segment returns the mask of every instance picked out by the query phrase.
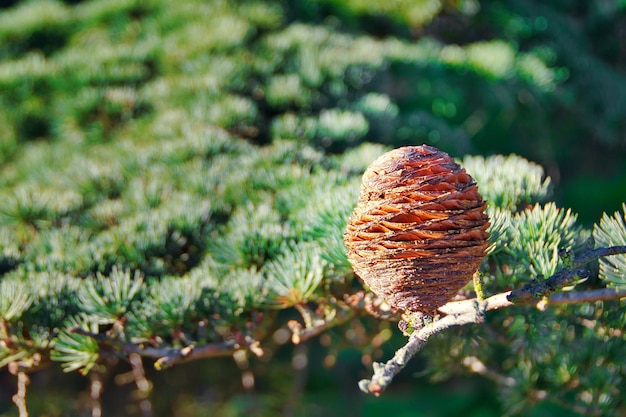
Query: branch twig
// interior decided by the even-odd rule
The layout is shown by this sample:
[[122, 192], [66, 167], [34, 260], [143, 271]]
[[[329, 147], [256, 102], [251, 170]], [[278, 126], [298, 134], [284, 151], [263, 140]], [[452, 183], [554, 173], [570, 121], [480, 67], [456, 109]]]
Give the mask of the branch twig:
[[374, 374], [371, 380], [364, 379], [359, 382], [359, 386], [362, 391], [379, 396], [392, 381], [396, 374], [400, 372], [414, 355], [421, 350], [431, 336], [448, 328], [454, 326], [458, 326], [482, 321], [483, 317], [479, 309], [476, 309], [474, 313], [455, 314], [446, 316], [416, 331], [410, 335], [408, 343], [397, 351], [392, 359], [384, 364], [376, 362], [373, 363]]
[[15, 362], [11, 362], [9, 365], [9, 372], [17, 377], [17, 392], [11, 397], [18, 410], [19, 417], [28, 417], [29, 414], [26, 402], [27, 388], [28, 384], [30, 383], [30, 379], [27, 373], [22, 369], [20, 369], [19, 365]]
[[259, 346], [259, 342], [250, 338], [245, 338], [245, 340], [240, 342], [236, 341], [228, 341], [220, 343], [215, 343], [198, 346], [192, 345], [177, 349], [171, 348], [158, 348], [140, 347], [131, 343], [126, 343], [122, 345], [122, 350], [128, 353], [136, 353], [144, 357], [156, 359], [154, 366], [156, 369], [161, 370], [178, 363], [204, 358], [231, 356], [237, 351], [243, 349], [249, 349], [258, 356], [263, 354]]
[[334, 311], [330, 314], [321, 315], [310, 311], [306, 306], [296, 306], [302, 317], [305, 324], [304, 326], [299, 322], [295, 320], [291, 320], [286, 324], [292, 334], [292, 343], [297, 344], [310, 339], [320, 334], [329, 329], [343, 324], [360, 315], [368, 314], [367, 315], [386, 320], [390, 320], [397, 316], [398, 311], [394, 310], [380, 298], [371, 293], [362, 290], [356, 292], [345, 296], [343, 300], [334, 304]]
[[152, 404], [150, 400], [150, 393], [152, 386], [150, 382], [146, 377], [141, 356], [137, 353], [133, 353], [129, 355], [129, 361], [132, 367], [132, 372], [137, 389], [137, 398], [139, 402], [139, 407], [144, 417], [152, 417]]
[[550, 297], [549, 302], [551, 304], [572, 304], [589, 302], [600, 301], [605, 301], [626, 298], [626, 289], [619, 290], [615, 288], [602, 288], [600, 289], [576, 292], [562, 292], [554, 294]]
[[171, 348], [167, 347], [157, 348], [137, 346], [131, 343], [126, 343], [122, 345], [122, 350], [129, 354], [138, 354], [144, 357], [155, 359], [156, 361], [154, 365], [156, 369], [161, 370], [180, 362], [190, 361], [188, 360], [210, 357], [219, 357], [232, 355], [237, 349], [237, 344], [233, 342], [224, 342], [197, 346], [192, 344], [181, 348]]
[[162, 370], [175, 364], [203, 358], [231, 356], [237, 351], [243, 349], [248, 349], [257, 356], [263, 356], [263, 351], [260, 346], [260, 342], [251, 337], [247, 336], [240, 338], [242, 340], [230, 340], [222, 342], [196, 346], [197, 345], [191, 344], [181, 348], [161, 347], [154, 348], [127, 342], [121, 342], [113, 341], [103, 334], [98, 334], [92, 333], [81, 328], [72, 328], [72, 332], [91, 337], [101, 343], [113, 343], [116, 348], [114, 356], [119, 357], [119, 351], [129, 356], [136, 353], [142, 357], [156, 359], [154, 366], [157, 370]]
[[467, 367], [470, 371], [476, 373], [485, 377], [495, 382], [500, 385], [511, 387], [515, 385], [516, 381], [515, 379], [509, 376], [503, 375], [495, 371], [488, 368], [478, 357], [474, 356], [466, 356], [463, 361], [463, 365]]
[[626, 246], [613, 246], [613, 247], [593, 249], [586, 251], [576, 258], [567, 266], [562, 268], [546, 280], [532, 280], [518, 289], [494, 295], [483, 300], [474, 299], [447, 303], [438, 310], [447, 315], [420, 329], [411, 334], [406, 345], [399, 349], [391, 360], [385, 363], [374, 363], [373, 369], [374, 373], [370, 380], [364, 379], [359, 382], [359, 386], [362, 391], [379, 396], [392, 381], [396, 374], [400, 372], [414, 355], [422, 349], [431, 336], [450, 327], [481, 322], [486, 311], [509, 307], [515, 305], [526, 304], [537, 302], [545, 297], [549, 297], [550, 302], [562, 304], [600, 300], [614, 299], [626, 297], [626, 291], [622, 290], [605, 289], [572, 293], [565, 293], [553, 294], [557, 291], [577, 280], [588, 276], [588, 271], [583, 267], [588, 263], [601, 257], [626, 253]]
[[102, 417], [102, 402], [101, 397], [103, 389], [103, 385], [102, 376], [100, 372], [94, 371], [96, 372], [90, 372], [90, 388], [91, 410], [91, 417]]

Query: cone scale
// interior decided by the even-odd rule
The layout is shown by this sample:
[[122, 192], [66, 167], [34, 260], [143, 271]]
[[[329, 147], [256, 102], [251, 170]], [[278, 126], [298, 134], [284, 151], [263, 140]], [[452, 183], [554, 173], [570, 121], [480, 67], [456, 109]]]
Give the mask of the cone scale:
[[434, 147], [424, 145], [398, 148], [382, 155], [369, 166], [363, 175], [360, 198], [349, 221], [344, 237], [349, 259], [357, 276], [377, 295], [398, 310], [431, 314], [455, 296], [470, 280], [484, 258], [488, 243], [488, 217], [484, 212], [486, 205], [473, 178], [446, 153]]

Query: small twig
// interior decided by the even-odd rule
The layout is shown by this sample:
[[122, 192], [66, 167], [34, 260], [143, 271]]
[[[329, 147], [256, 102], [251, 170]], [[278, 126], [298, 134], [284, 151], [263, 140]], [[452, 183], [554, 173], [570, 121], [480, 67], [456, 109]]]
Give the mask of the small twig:
[[137, 389], [137, 395], [139, 402], [139, 407], [143, 416], [146, 417], [152, 417], [152, 404], [149, 397], [152, 386], [150, 382], [146, 377], [141, 356], [137, 353], [131, 353], [129, 356], [129, 361], [132, 368], [132, 372]]
[[291, 320], [286, 324], [292, 333], [292, 343], [297, 345], [302, 341], [314, 336], [327, 327], [326, 319], [320, 318], [303, 303], [304, 304], [296, 304], [294, 307], [300, 314], [304, 322], [304, 328], [297, 320]]
[[[118, 348], [112, 355], [119, 357], [121, 352], [129, 356], [136, 353], [142, 357], [156, 359], [154, 366], [157, 370], [162, 370], [175, 364], [205, 358], [210, 358], [230, 356], [240, 349], [248, 349], [257, 356], [262, 356], [263, 352], [258, 341], [249, 336], [241, 337], [240, 340], [230, 340], [223, 342], [196, 346], [192, 344], [181, 348], [161, 347], [157, 348], [125, 342], [120, 342], [111, 339], [104, 334], [96, 334], [85, 330], [81, 328], [74, 328], [70, 331], [80, 334], [91, 337], [100, 343], [107, 343], [112, 344]], [[101, 351], [102, 356], [106, 354], [106, 351]]]
[[[439, 308], [439, 312], [449, 315], [452, 314], [465, 314], [474, 310], [478, 300], [474, 298], [466, 300], [450, 302]], [[494, 310], [514, 305], [508, 298], [511, 294], [511, 290], [506, 292], [490, 296], [481, 303], [485, 311]]]
[[[548, 299], [548, 304], [553, 305], [574, 304], [599, 301], [606, 301], [626, 298], [626, 290], [620, 290], [613, 288], [602, 288], [593, 290], [560, 292], [550, 295]], [[503, 293], [497, 294], [488, 298], [484, 301], [485, 305], [485, 311], [494, 310], [520, 304], [529, 303], [536, 300], [530, 298], [526, 298], [522, 301], [513, 302], [509, 300], [513, 291], [509, 291]], [[440, 312], [446, 314], [461, 314], [473, 311], [477, 298], [465, 300], [450, 302], [439, 308]]]
[[[464, 325], [481, 321], [485, 312], [515, 305], [526, 304], [538, 301], [548, 296], [551, 303], [554, 298], [554, 303], [585, 302], [591, 300], [595, 296], [594, 300], [624, 298], [624, 291], [612, 291], [612, 293], [601, 291], [593, 292], [587, 291], [579, 293], [580, 297], [570, 296], [563, 296], [555, 297], [555, 292], [572, 283], [587, 276], [589, 272], [583, 267], [588, 263], [601, 257], [626, 253], [626, 246], [615, 246], [611, 247], [587, 250], [566, 266], [547, 279], [543, 280], [532, 280], [518, 289], [494, 295], [483, 300], [479, 298], [449, 303], [439, 308], [440, 312], [448, 315], [412, 333], [406, 345], [399, 349], [391, 360], [385, 363], [374, 363], [373, 369], [374, 373], [371, 380], [363, 380], [358, 383], [362, 391], [379, 396], [392, 381], [396, 374], [402, 370], [413, 356], [421, 350], [431, 336], [450, 327]], [[580, 301], [571, 301], [575, 299]]]
[[10, 373], [17, 377], [17, 392], [13, 395], [12, 400], [18, 409], [18, 413], [19, 417], [28, 417], [29, 415], [26, 402], [27, 389], [30, 379], [27, 373], [21, 369], [19, 365], [15, 362], [10, 362], [8, 368]]
[[2, 340], [6, 344], [9, 340], [9, 333], [5, 319], [2, 317], [0, 317], [0, 340]]
[[488, 368], [480, 359], [475, 356], [468, 356], [463, 359], [463, 365], [467, 367], [471, 371], [478, 374], [483, 376], [495, 382], [499, 385], [510, 387], [514, 386], [516, 382], [514, 378], [496, 372]]
[[299, 322], [295, 320], [291, 320], [286, 324], [292, 334], [292, 343], [297, 344], [310, 339], [320, 334], [329, 329], [343, 324], [361, 315], [367, 315], [386, 320], [391, 320], [396, 318], [398, 311], [392, 309], [383, 299], [363, 290], [361, 290], [344, 297], [343, 301], [332, 303], [333, 309], [332, 315], [326, 313], [322, 316], [313, 312], [305, 306], [295, 306], [303, 318], [304, 326]]
[[180, 349], [164, 348], [159, 349], [149, 348], [139, 348], [138, 353], [142, 356], [157, 359], [154, 365], [156, 369], [161, 370], [171, 366], [177, 363], [206, 358], [223, 357], [233, 355], [236, 351], [247, 348], [258, 356], [263, 353], [259, 346], [259, 342], [251, 338], [246, 337], [243, 342], [229, 341], [198, 346], [190, 345]]
[[330, 328], [338, 326], [348, 321], [357, 315], [357, 310], [336, 309], [335, 314], [330, 317], [319, 317], [312, 313], [309, 317], [309, 321], [305, 320], [305, 328], [297, 320], [291, 320], [287, 323], [288, 327], [292, 334], [292, 343], [297, 344], [310, 339], [322, 333]]
[[364, 379], [359, 382], [359, 386], [362, 391], [379, 396], [392, 381], [396, 374], [400, 372], [417, 352], [421, 350], [431, 336], [448, 328], [454, 326], [458, 326], [482, 321], [483, 317], [480, 310], [476, 308], [475, 312], [456, 315], [449, 315], [421, 328], [410, 335], [408, 343], [397, 351], [392, 359], [384, 364], [376, 362], [373, 363], [374, 374], [371, 380]]
[[350, 312], [366, 313], [370, 316], [384, 320], [392, 320], [398, 316], [399, 312], [393, 308], [381, 298], [376, 296], [373, 293], [360, 290], [352, 294], [345, 296], [343, 300], [347, 306]]
[[586, 269], [580, 268], [575, 269], [565, 268], [558, 271], [549, 278], [544, 280], [534, 279], [518, 289], [511, 291], [507, 298], [512, 304], [523, 304], [539, 300], [544, 297], [552, 294], [567, 285], [580, 279], [587, 278], [589, 273]]
[[102, 409], [101, 396], [103, 389], [103, 383], [102, 378], [100, 372], [89, 372], [90, 384], [91, 412], [91, 417], [102, 417]]
[[590, 249], [585, 251], [573, 261], [573, 268], [579, 268], [594, 260], [604, 257], [609, 256], [626, 253], [626, 245], [618, 245], [604, 248]]
[[573, 304], [590, 302], [615, 300], [616, 299], [626, 298], [626, 289], [619, 290], [615, 288], [604, 288], [577, 292], [562, 292], [554, 294], [550, 297], [549, 302], [551, 304]]
[[302, 317], [305, 324], [305, 327], [308, 328], [313, 327], [314, 322], [315, 320], [314, 318], [315, 314], [303, 303], [301, 304], [296, 304], [294, 305], [295, 309], [299, 312]]

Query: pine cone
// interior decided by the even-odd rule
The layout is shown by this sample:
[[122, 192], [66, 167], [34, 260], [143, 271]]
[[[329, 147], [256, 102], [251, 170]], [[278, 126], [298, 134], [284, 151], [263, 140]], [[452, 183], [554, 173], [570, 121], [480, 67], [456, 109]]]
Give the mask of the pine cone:
[[488, 218], [484, 211], [486, 206], [472, 177], [446, 153], [430, 146], [423, 145], [398, 148], [382, 155], [367, 168], [362, 179], [360, 199], [349, 221], [344, 237], [349, 259], [356, 273], [374, 293], [383, 298], [396, 309], [431, 314], [457, 294], [459, 290], [469, 282], [483, 259], [488, 245]]

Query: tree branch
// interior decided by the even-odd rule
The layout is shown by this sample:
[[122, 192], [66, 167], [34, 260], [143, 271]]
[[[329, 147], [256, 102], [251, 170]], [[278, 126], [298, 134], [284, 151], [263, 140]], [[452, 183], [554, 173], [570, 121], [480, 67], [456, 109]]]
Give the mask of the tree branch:
[[89, 374], [90, 378], [90, 388], [91, 410], [91, 417], [102, 417], [102, 399], [103, 383], [102, 376], [100, 372], [95, 371]]
[[467, 367], [470, 371], [476, 373], [485, 377], [495, 382], [500, 385], [510, 387], [515, 386], [516, 380], [512, 377], [500, 374], [499, 373], [488, 368], [478, 357], [474, 356], [468, 356], [463, 359], [463, 365]]
[[359, 382], [359, 386], [362, 391], [379, 396], [392, 381], [396, 374], [400, 372], [414, 355], [421, 350], [431, 336], [448, 328], [454, 326], [458, 326], [483, 321], [483, 316], [478, 308], [474, 313], [455, 314], [446, 316], [412, 333], [409, 337], [408, 343], [397, 351], [392, 359], [384, 364], [376, 362], [373, 363], [374, 374], [371, 380], [364, 379]]
[[125, 352], [129, 354], [134, 353], [144, 357], [156, 359], [154, 366], [157, 370], [162, 370], [178, 363], [205, 358], [231, 356], [237, 351], [243, 349], [248, 349], [259, 356], [263, 353], [259, 346], [259, 342], [247, 337], [242, 341], [228, 341], [220, 343], [215, 343], [198, 346], [192, 344], [181, 348], [159, 348], [141, 347], [131, 343], [124, 343], [121, 348]]
[[605, 301], [626, 298], [626, 289], [619, 290], [615, 288], [611, 287], [607, 288], [576, 292], [562, 292], [554, 294], [550, 297], [549, 302], [551, 304], [571, 304], [600, 301]]
[[131, 365], [133, 375], [137, 389], [137, 399], [139, 402], [139, 407], [143, 416], [144, 417], [152, 417], [152, 404], [150, 400], [150, 392], [152, 388], [152, 385], [146, 377], [141, 356], [137, 353], [133, 353], [129, 355], [129, 361]]
[[17, 362], [10, 362], [8, 368], [10, 373], [16, 376], [17, 380], [17, 389], [16, 393], [12, 396], [12, 400], [18, 409], [18, 413], [19, 417], [28, 417], [29, 414], [26, 402], [27, 388], [30, 382], [30, 379], [27, 373], [19, 366]]
[[450, 327], [482, 322], [486, 311], [494, 310], [522, 304], [528, 304], [539, 301], [548, 296], [551, 303], [560, 304], [615, 299], [626, 297], [626, 290], [603, 289], [573, 293], [565, 293], [553, 294], [569, 284], [588, 276], [588, 271], [583, 267], [588, 263], [601, 257], [626, 253], [626, 246], [614, 246], [606, 248], [591, 249], [584, 252], [550, 277], [544, 280], [533, 279], [518, 289], [494, 295], [483, 300], [475, 299], [451, 302], [439, 308], [439, 311], [447, 315], [413, 332], [409, 337], [407, 344], [398, 350], [392, 359], [385, 363], [374, 363], [373, 368], [374, 373], [370, 380], [364, 379], [359, 382], [360, 389], [366, 393], [380, 395], [393, 379], [406, 365], [411, 358], [424, 347], [430, 337]]
[[[616, 299], [626, 298], [626, 289], [619, 290], [615, 288], [611, 287], [591, 290], [559, 292], [552, 294], [548, 299], [548, 305], [554, 305], [575, 304], [588, 302], [618, 300]], [[465, 300], [450, 302], [439, 308], [440, 312], [446, 314], [460, 314], [467, 313], [473, 310], [478, 299], [474, 298]], [[485, 311], [494, 310], [510, 306], [523, 304], [523, 302], [512, 302], [508, 299], [511, 295], [512, 291], [497, 294], [484, 300], [485, 306]], [[528, 300], [531, 301], [539, 301], [537, 300]]]
[[286, 324], [292, 334], [292, 343], [297, 344], [310, 339], [320, 334], [329, 329], [345, 323], [360, 315], [367, 314], [374, 317], [388, 320], [394, 318], [398, 312], [392, 309], [380, 298], [364, 290], [361, 290], [345, 296], [341, 302], [336, 302], [332, 305], [333, 309], [330, 315], [327, 311], [322, 314], [315, 313], [311, 311], [305, 306], [295, 306], [303, 318], [305, 326], [295, 320], [291, 320]]
[[[74, 328], [70, 331], [91, 337], [100, 343], [113, 343], [116, 350], [114, 356], [119, 357], [119, 351], [129, 356], [134, 354], [147, 358], [155, 359], [154, 367], [158, 370], [162, 370], [175, 364], [203, 358], [231, 356], [240, 349], [248, 349], [259, 357], [263, 355], [263, 351], [260, 347], [260, 342], [249, 336], [245, 336], [240, 338], [217, 343], [212, 343], [198, 346], [191, 344], [181, 348], [163, 347], [148, 347], [128, 342], [122, 342], [109, 339], [106, 335], [92, 333], [81, 328]], [[106, 355], [106, 351], [100, 353]]]

